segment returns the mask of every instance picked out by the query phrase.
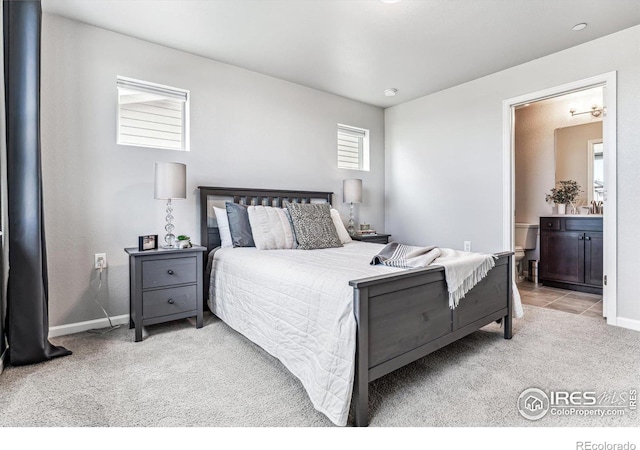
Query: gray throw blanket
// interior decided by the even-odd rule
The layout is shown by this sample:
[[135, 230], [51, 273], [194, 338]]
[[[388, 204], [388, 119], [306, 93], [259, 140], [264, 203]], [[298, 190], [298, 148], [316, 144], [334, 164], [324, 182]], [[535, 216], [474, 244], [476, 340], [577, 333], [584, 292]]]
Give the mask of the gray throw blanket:
[[417, 268], [424, 267], [428, 265], [440, 256], [440, 251], [436, 246], [420, 247], [416, 247], [392, 242], [388, 244], [374, 257], [370, 263], [372, 265], [380, 264], [392, 267], [401, 268]]
[[467, 292], [483, 279], [495, 264], [495, 259], [494, 255], [458, 251], [446, 248], [438, 248], [434, 246], [424, 247], [415, 247], [393, 242], [386, 245], [372, 260], [370, 264], [382, 264], [393, 267], [402, 268], [415, 268], [424, 267], [433, 263], [444, 267], [449, 297], [449, 306], [454, 309], [458, 304], [460, 299], [464, 298]]

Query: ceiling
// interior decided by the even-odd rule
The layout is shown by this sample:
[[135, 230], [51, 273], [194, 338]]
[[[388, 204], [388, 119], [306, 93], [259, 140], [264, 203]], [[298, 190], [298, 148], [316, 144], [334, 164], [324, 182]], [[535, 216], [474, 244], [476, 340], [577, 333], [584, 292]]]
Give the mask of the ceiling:
[[[374, 0], [43, 0], [43, 10], [107, 29], [381, 107], [388, 107], [438, 91], [640, 24], [640, 0], [406, 0], [391, 4]], [[588, 27], [578, 33], [570, 29], [579, 22], [588, 22]], [[396, 97], [386, 97], [383, 92], [387, 88], [398, 88]]]

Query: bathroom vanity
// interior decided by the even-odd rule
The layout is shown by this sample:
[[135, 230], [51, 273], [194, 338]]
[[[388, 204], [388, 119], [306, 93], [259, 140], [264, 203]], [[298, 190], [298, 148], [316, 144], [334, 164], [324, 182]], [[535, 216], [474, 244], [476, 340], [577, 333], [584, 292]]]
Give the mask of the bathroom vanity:
[[592, 293], [602, 294], [603, 274], [603, 226], [602, 216], [588, 215], [553, 215], [540, 218], [540, 282], [547, 286]]

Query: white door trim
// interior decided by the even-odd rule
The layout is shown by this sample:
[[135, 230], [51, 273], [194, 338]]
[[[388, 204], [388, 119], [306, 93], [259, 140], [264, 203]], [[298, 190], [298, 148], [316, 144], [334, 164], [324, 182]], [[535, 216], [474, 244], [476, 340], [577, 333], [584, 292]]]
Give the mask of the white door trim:
[[618, 325], [617, 310], [617, 156], [616, 128], [617, 124], [616, 87], [617, 73], [613, 71], [592, 77], [508, 99], [503, 100], [503, 249], [512, 252], [514, 248], [513, 236], [515, 204], [514, 168], [514, 107], [525, 104], [597, 86], [604, 86], [603, 98], [605, 110], [603, 117], [604, 165], [606, 187], [605, 192], [603, 224], [604, 256], [603, 267], [607, 280], [607, 285], [603, 287], [604, 314], [607, 318], [607, 324]]
[[[588, 152], [587, 159], [587, 180], [593, 180], [594, 162], [595, 151], [594, 150], [594, 145], [598, 144], [603, 143], [603, 139], [593, 139], [587, 141]], [[592, 189], [587, 192], [587, 204], [590, 204], [594, 200], [593, 196], [594, 192]]]

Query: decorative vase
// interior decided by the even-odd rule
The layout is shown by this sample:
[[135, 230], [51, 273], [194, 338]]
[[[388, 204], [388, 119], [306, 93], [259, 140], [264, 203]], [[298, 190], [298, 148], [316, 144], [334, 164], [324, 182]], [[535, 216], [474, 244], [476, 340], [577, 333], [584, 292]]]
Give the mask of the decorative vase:
[[560, 215], [565, 215], [566, 213], [566, 204], [557, 204], [557, 213]]

